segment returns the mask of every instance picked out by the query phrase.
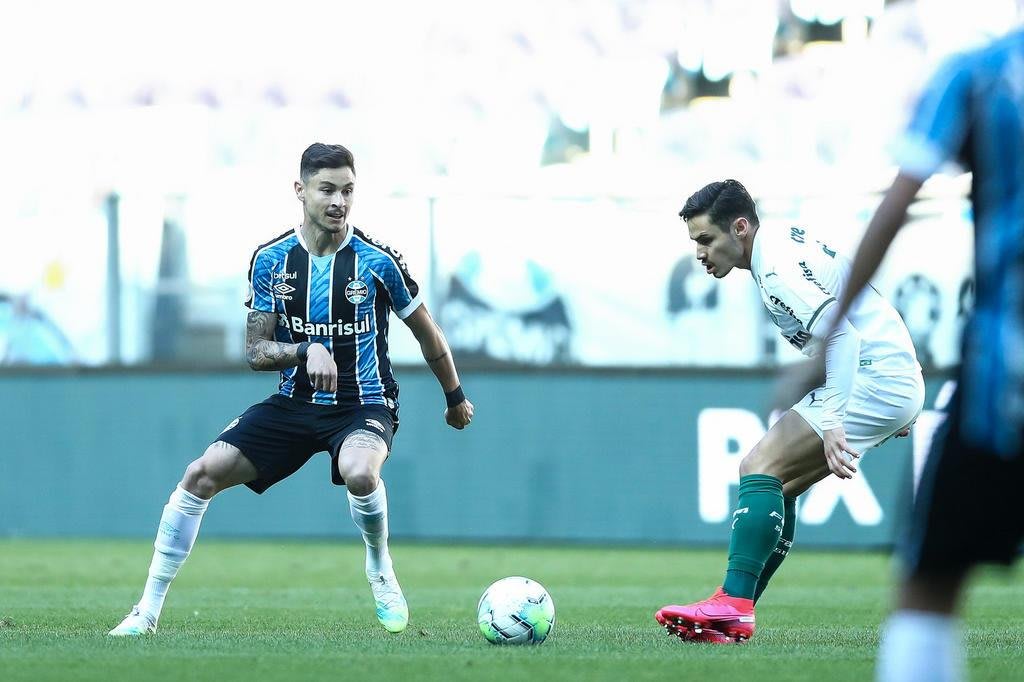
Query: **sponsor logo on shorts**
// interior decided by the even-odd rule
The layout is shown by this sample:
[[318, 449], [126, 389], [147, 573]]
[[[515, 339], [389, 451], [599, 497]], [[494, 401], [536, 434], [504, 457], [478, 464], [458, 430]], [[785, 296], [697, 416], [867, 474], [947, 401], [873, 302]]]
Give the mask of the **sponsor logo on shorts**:
[[368, 296], [368, 288], [365, 282], [357, 279], [346, 284], [345, 293], [346, 298], [350, 303], [357, 304], [363, 302]]
[[385, 433], [385, 428], [378, 420], [367, 418], [365, 421], [367, 426], [375, 429], [381, 432], [382, 434]]
[[240, 421], [240, 418], [236, 418], [230, 422], [222, 431], [221, 433], [223, 433], [237, 426]]

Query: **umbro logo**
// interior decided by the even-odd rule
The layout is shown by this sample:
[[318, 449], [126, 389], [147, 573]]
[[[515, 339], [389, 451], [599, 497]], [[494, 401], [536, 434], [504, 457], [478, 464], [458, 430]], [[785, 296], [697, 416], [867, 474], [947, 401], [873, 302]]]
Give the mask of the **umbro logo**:
[[281, 295], [293, 293], [296, 289], [292, 286], [282, 281], [273, 287], [274, 291]]

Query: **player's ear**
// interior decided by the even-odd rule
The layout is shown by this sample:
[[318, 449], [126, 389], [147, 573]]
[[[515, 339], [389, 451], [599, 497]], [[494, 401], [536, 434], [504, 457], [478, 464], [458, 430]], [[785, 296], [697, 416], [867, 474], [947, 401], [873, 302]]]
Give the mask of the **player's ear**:
[[294, 181], [294, 188], [297, 197], [300, 201], [304, 201], [304, 187], [302, 183], [298, 181]]
[[749, 226], [749, 224], [746, 218], [741, 216], [734, 220], [732, 225], [733, 231], [738, 237], [746, 233]]

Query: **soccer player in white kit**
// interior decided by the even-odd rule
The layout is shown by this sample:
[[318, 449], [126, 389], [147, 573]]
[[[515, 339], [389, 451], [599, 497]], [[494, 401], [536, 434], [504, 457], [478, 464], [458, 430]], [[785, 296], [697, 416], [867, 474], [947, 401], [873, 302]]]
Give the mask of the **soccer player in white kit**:
[[842, 319], [836, 319], [837, 301], [843, 294], [851, 263], [801, 227], [760, 227], [753, 200], [739, 181], [727, 180], [707, 185], [689, 198], [680, 213], [696, 246], [696, 257], [710, 275], [720, 279], [736, 268], [750, 270], [765, 305], [784, 338], [810, 358], [824, 356], [825, 380], [784, 414], [741, 462], [738, 506], [734, 511], [728, 565], [723, 584], [709, 599], [684, 606], [669, 605], [656, 612], [657, 621], [685, 641], [729, 642], [747, 640], [755, 630], [754, 604], [792, 546], [796, 518], [795, 499], [831, 473], [846, 479], [856, 474], [856, 458], [895, 435], [904, 437], [923, 406], [924, 384], [910, 335], [897, 311], [873, 288], [865, 289]]

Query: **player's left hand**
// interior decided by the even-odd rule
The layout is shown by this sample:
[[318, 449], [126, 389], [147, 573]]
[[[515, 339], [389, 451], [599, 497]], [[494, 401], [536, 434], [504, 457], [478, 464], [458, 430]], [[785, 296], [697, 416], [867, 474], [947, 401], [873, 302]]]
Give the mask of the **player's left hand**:
[[[850, 479], [857, 471], [854, 461], [861, 456], [861, 453], [853, 449], [847, 444], [845, 432], [842, 426], [823, 431], [824, 453], [828, 467], [833, 474], [842, 479]], [[847, 457], [848, 453], [853, 459]]]
[[458, 404], [445, 410], [444, 415], [446, 423], [456, 429], [461, 430], [470, 424], [474, 414], [474, 405], [467, 399]]

